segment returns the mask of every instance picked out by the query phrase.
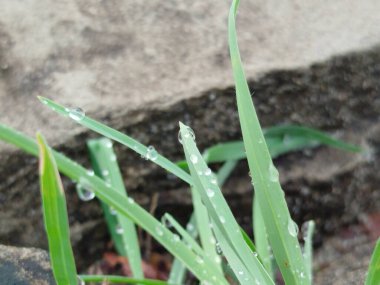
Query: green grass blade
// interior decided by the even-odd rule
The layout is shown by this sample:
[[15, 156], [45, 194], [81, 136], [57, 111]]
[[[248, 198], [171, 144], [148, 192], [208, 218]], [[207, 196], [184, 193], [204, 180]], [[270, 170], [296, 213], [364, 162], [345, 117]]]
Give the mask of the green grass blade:
[[313, 265], [313, 256], [312, 239], [314, 232], [315, 226], [315, 222], [311, 220], [306, 223], [306, 228], [305, 233], [303, 232], [305, 244], [304, 247], [304, 258], [307, 271], [307, 276], [312, 284], [313, 277], [312, 275]]
[[[173, 262], [168, 282], [173, 283], [182, 284], [184, 281], [186, 269], [181, 262], [177, 258]], [[219, 185], [223, 185], [232, 172], [235, 167], [236, 167], [237, 161], [227, 161], [221, 167], [216, 175], [216, 178]], [[198, 231], [195, 229], [197, 228], [195, 218], [195, 214], [193, 213], [190, 218], [188, 223], [186, 229], [189, 235], [194, 239], [198, 236]], [[187, 161], [186, 164], [187, 166]]]
[[139, 279], [126, 277], [122, 276], [104, 275], [80, 275], [81, 280], [85, 281], [86, 282], [102, 282], [102, 284], [109, 284], [109, 282], [116, 284], [120, 283], [127, 284], [132, 284], [151, 285], [179, 285], [179, 283], [170, 283], [163, 281], [159, 280], [147, 279]]
[[266, 129], [264, 129], [264, 133], [265, 137], [282, 136], [286, 142], [286, 138], [290, 137], [307, 139], [308, 141], [329, 146], [347, 151], [356, 152], [360, 152], [361, 148], [355, 145], [347, 143], [341, 140], [336, 139], [329, 135], [323, 132], [310, 128], [302, 126], [292, 125], [280, 125], [282, 126], [277, 126]]
[[[148, 147], [147, 147], [136, 140], [118, 131], [96, 121], [86, 116], [77, 117], [72, 115], [72, 110], [56, 103], [49, 99], [38, 96], [39, 100], [46, 105], [59, 114], [73, 119], [77, 123], [90, 129], [102, 135], [118, 142], [126, 146], [137, 153], [146, 158], [149, 151]], [[168, 171], [189, 184], [191, 184], [191, 178], [188, 173], [183, 170], [174, 163], [169, 160], [161, 155], [157, 153], [150, 160]]]
[[231, 60], [236, 90], [236, 95], [240, 122], [246, 153], [247, 151], [248, 164], [251, 172], [255, 190], [255, 196], [260, 206], [269, 238], [273, 253], [285, 281], [285, 283], [294, 285], [303, 284], [310, 284], [309, 278], [305, 278], [306, 270], [302, 254], [295, 230], [294, 223], [291, 218], [278, 178], [278, 173], [272, 162], [271, 158], [252, 100], [242, 65], [238, 48], [235, 26], [235, 17], [239, 1], [234, 0], [231, 6], [229, 17], [228, 29]]
[[[198, 190], [211, 218], [213, 223], [218, 229], [213, 229], [220, 244], [224, 253], [231, 253], [231, 255], [226, 255], [227, 261], [230, 257], [229, 263], [242, 284], [252, 283], [256, 278], [263, 284], [274, 284], [269, 277], [259, 261], [253, 254], [243, 238], [240, 229], [217, 184], [212, 183], [212, 175], [199, 175], [208, 171], [207, 165], [203, 159], [193, 140], [189, 134], [188, 127], [180, 123], [180, 130], [183, 140], [183, 146], [186, 157], [194, 183], [195, 189]], [[239, 257], [240, 263], [237, 263], [234, 256]], [[231, 262], [233, 258], [234, 262]]]
[[374, 250], [371, 259], [365, 283], [365, 285], [376, 285], [380, 284], [380, 239], [378, 239]]
[[229, 160], [231, 161], [226, 161], [219, 170], [217, 174], [216, 175], [216, 180], [217, 178], [218, 185], [223, 186], [223, 185], [237, 165], [237, 161], [235, 160]]
[[[134, 278], [144, 278], [142, 267], [142, 263], [136, 228], [133, 222], [124, 216], [116, 212], [116, 215], [112, 215], [109, 206], [102, 203], [103, 209], [109, 222], [114, 224], [109, 225], [113, 239], [117, 241], [118, 238], [121, 238], [121, 245], [124, 250], [126, 258], [127, 256], [132, 272]], [[87, 142], [90, 153], [92, 163], [95, 173], [100, 177], [107, 182], [122, 195], [127, 196], [122, 177], [116, 160], [116, 156], [112, 148], [112, 142], [106, 138], [100, 138], [102, 139], [91, 140]], [[114, 223], [115, 219], [116, 217], [116, 226]], [[121, 230], [121, 233], [117, 232]]]
[[215, 244], [216, 242], [212, 230], [209, 226], [211, 222], [206, 208], [203, 204], [201, 198], [197, 189], [195, 185], [191, 187], [192, 199], [197, 226], [198, 231], [201, 243], [206, 255], [221, 271], [220, 262], [218, 263], [215, 262], [216, 260], [221, 261], [215, 249]]
[[68, 221], [68, 217], [65, 197], [63, 188], [54, 158], [42, 135], [37, 134], [37, 138], [40, 151], [40, 179], [44, 221], [48, 239], [50, 259], [54, 276], [58, 285], [77, 285], [77, 276], [75, 263], [70, 241], [70, 233]]
[[182, 238], [183, 241], [199, 256], [203, 256], [205, 255], [204, 251], [191, 235], [190, 235], [170, 214], [166, 213], [163, 216], [163, 220], [167, 221], [163, 222], [164, 224], [168, 223], [179, 233]]
[[[185, 279], [186, 273], [186, 268], [176, 257], [173, 262], [168, 281], [169, 284], [183, 284]], [[194, 239], [197, 237], [198, 233], [196, 229], [196, 227], [197, 229], [194, 212], [190, 217], [189, 221], [186, 226], [186, 230], [190, 237]]]
[[[262, 130], [270, 153], [272, 158], [275, 158], [282, 154], [307, 148], [312, 148], [321, 145], [326, 145], [347, 151], [356, 152], [360, 151], [360, 147], [346, 143], [340, 140], [336, 139], [329, 135], [314, 129], [301, 126], [291, 125], [281, 125]], [[205, 150], [203, 157], [207, 163], [215, 163], [224, 162], [230, 160], [240, 160], [246, 158], [244, 143], [243, 141], [229, 141], [231, 142], [219, 143]], [[188, 171], [187, 161], [183, 160], [175, 163], [184, 170]]]
[[[74, 181], [78, 181], [85, 178], [88, 185], [99, 199], [106, 203], [144, 229], [164, 247], [177, 258], [200, 280], [211, 282], [216, 282], [224, 285], [228, 284], [223, 275], [221, 275], [220, 271], [211, 264], [199, 264], [194, 253], [188, 248], [186, 244], [181, 241], [177, 241], [173, 233], [167, 229], [158, 221], [144, 209], [135, 203], [132, 199], [128, 199], [119, 193], [97, 176], [89, 176], [86, 169], [56, 151], [51, 151], [55, 159], [59, 170]], [[0, 139], [10, 143], [34, 155], [38, 156], [38, 151], [37, 144], [30, 138], [10, 128], [0, 124]], [[216, 280], [211, 279], [214, 275]]]
[[255, 243], [258, 255], [260, 256], [263, 265], [267, 271], [270, 276], [274, 279], [274, 272], [272, 264], [271, 251], [270, 246], [268, 241], [268, 237], [264, 221], [256, 199], [254, 199], [253, 218], [253, 223]]

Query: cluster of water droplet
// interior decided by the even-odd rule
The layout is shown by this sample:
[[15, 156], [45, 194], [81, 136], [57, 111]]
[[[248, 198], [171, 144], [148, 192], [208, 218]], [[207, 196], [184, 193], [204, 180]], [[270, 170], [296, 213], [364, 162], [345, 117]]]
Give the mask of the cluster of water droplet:
[[289, 234], [293, 237], [297, 237], [298, 236], [298, 232], [299, 230], [297, 224], [290, 218], [289, 217], [288, 224], [288, 230]]

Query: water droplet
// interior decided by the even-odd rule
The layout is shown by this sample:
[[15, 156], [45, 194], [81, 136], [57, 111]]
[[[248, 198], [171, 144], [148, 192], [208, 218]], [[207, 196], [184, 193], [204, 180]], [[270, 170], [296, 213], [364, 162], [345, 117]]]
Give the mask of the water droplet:
[[[186, 138], [191, 137], [194, 141], [195, 139], [195, 135], [193, 130], [189, 127], [187, 127], [188, 133], [186, 136]], [[182, 145], [183, 139], [182, 141], [182, 136], [181, 131], [179, 131], [178, 136], [178, 140]]]
[[106, 140], [105, 145], [107, 148], [112, 148], [113, 144], [112, 141], [108, 140]]
[[222, 224], [226, 223], [225, 222], [225, 218], [223, 216], [219, 216], [219, 219]]
[[300, 272], [300, 277], [301, 279], [305, 278], [305, 276], [304, 272]]
[[117, 159], [115, 154], [111, 154], [110, 157], [110, 161], [116, 161]]
[[291, 236], [296, 237], [297, 237], [298, 233], [298, 227], [296, 223], [290, 218], [289, 217], [288, 226], [288, 231]]
[[255, 285], [261, 285], [260, 281], [257, 279], [255, 279]]
[[123, 234], [124, 231], [120, 224], [118, 224], [115, 229], [115, 232], [118, 234]]
[[78, 276], [77, 277], [78, 285], [85, 285], [85, 281], [83, 280]]
[[273, 164], [274, 163], [270, 162], [269, 169], [269, 177], [270, 181], [274, 182], [278, 182], [279, 176], [279, 174], [276, 168]]
[[186, 229], [189, 233], [190, 232], [194, 231], [194, 225], [190, 223], [188, 225], [187, 223]]
[[221, 255], [222, 253], [222, 249], [219, 243], [216, 243], [215, 247], [216, 251], [217, 254]]
[[203, 258], [199, 256], [196, 257], [196, 262], [200, 264], [203, 264], [204, 262]]
[[198, 158], [197, 155], [193, 154], [191, 154], [190, 157], [190, 161], [194, 164], [196, 164], [198, 162]]
[[161, 225], [157, 225], [159, 226], [156, 226], [155, 230], [158, 236], [163, 236], [164, 233]]
[[218, 255], [216, 256], [215, 257], [215, 262], [218, 264], [220, 264], [222, 260], [220, 256]]
[[212, 174], [212, 172], [210, 168], [207, 168], [204, 172], [205, 175], [208, 176]]
[[116, 215], [117, 213], [117, 211], [111, 206], [110, 205], [109, 210], [111, 215]]
[[76, 184], [76, 190], [79, 198], [83, 201], [89, 201], [95, 198], [95, 193], [92, 191], [91, 190], [87, 183], [85, 179], [81, 178], [80, 177], [79, 183]]
[[258, 257], [258, 253], [257, 252], [253, 252], [253, 255], [256, 257]]
[[128, 196], [128, 200], [127, 198], [129, 204], [134, 204], [135, 202], [133, 198], [129, 197]]
[[206, 190], [207, 196], [210, 198], [212, 198], [215, 194], [214, 190], [213, 190], [209, 188], [207, 189]]
[[172, 227], [172, 225], [168, 218], [164, 215], [161, 220], [161, 221], [164, 225], [165, 227], [170, 228]]
[[173, 234], [173, 242], [177, 243], [178, 242], [180, 241], [180, 237], [176, 234]]
[[244, 272], [240, 270], [241, 271], [238, 271], [239, 276], [240, 275], [244, 275]]
[[217, 179], [213, 178], [209, 181], [213, 184], [216, 185], [217, 185]]
[[148, 146], [147, 151], [145, 157], [145, 159], [149, 160], [154, 161], [158, 158], [158, 154], [154, 147], [152, 146]]
[[81, 121], [85, 116], [85, 112], [80, 108], [78, 107], [74, 107], [76, 108], [70, 108], [69, 111], [69, 117], [76, 121]]
[[87, 170], [87, 175], [90, 176], [94, 176], [94, 171], [92, 169], [88, 169], [90, 170]]
[[109, 175], [109, 171], [107, 169], [103, 169], [102, 172], [103, 177], [104, 176], [108, 176]]
[[261, 144], [263, 143], [263, 139], [261, 137], [258, 139], [258, 143]]

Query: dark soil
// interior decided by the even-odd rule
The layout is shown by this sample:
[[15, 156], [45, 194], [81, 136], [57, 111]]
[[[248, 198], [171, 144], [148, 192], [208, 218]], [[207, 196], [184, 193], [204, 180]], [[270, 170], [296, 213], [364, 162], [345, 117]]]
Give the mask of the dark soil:
[[[380, 47], [367, 52], [338, 57], [324, 63], [317, 64], [307, 69], [276, 71], [250, 83], [258, 113], [263, 126], [287, 123], [302, 124], [323, 130], [362, 146], [366, 152], [362, 154], [351, 154], [321, 147], [312, 151], [304, 151], [284, 156], [274, 161], [280, 170], [282, 183], [293, 215], [299, 224], [306, 220], [313, 219], [317, 222], [316, 246], [321, 245], [324, 237], [333, 235], [340, 229], [359, 222], [359, 218], [365, 213], [380, 211], [379, 177], [380, 133]], [[239, 139], [240, 135], [233, 87], [225, 90], [210, 90], [198, 98], [180, 102], [164, 109], [141, 110], [122, 115], [112, 114], [104, 117], [103, 121], [148, 145], [154, 145], [158, 151], [174, 161], [184, 156], [177, 140], [178, 120], [188, 124], [195, 130], [198, 145], [201, 150], [217, 142]], [[18, 152], [2, 155], [0, 165], [0, 205], [2, 213], [0, 224], [0, 243], [47, 248], [41, 215], [36, 160]], [[183, 223], [191, 213], [191, 199], [186, 185], [119, 145], [115, 146], [128, 191], [138, 203], [148, 209], [152, 202], [153, 193], [159, 192], [156, 214], [159, 218], [165, 212], [169, 212]], [[84, 203], [78, 200], [71, 182], [65, 178], [64, 183], [66, 191], [75, 252], [80, 270], [86, 268], [91, 261], [98, 259], [105, 250], [108, 237], [98, 202]], [[224, 189], [225, 195], [240, 223], [250, 232], [252, 191], [249, 181], [247, 166], [242, 161]], [[57, 149], [83, 164], [89, 166], [85, 141], [97, 135], [93, 133], [85, 131]], [[137, 123], [128, 123], [132, 116]]]

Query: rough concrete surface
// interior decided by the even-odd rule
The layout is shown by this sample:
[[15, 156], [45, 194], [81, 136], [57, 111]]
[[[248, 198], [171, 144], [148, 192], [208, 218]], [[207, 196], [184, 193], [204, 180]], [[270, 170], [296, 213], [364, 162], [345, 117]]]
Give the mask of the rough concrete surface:
[[[72, 124], [61, 118], [55, 117], [36, 100], [36, 94], [53, 98], [66, 105], [80, 106], [98, 118], [108, 117], [111, 121], [136, 109], [148, 109], [170, 104], [186, 98], [199, 96], [202, 92], [215, 88], [223, 89], [232, 85], [227, 39], [227, 18], [230, 1], [211, 0], [207, 1], [132, 1], [104, 0], [96, 1], [74, 0], [65, 1], [40, 0], [0, 1], [0, 121], [33, 135], [38, 130], [43, 131], [49, 141], [55, 145], [65, 142], [78, 128], [67, 134], [67, 128], [73, 129]], [[238, 19], [238, 33], [241, 52], [247, 74], [252, 79], [271, 70], [308, 66], [312, 63], [349, 51], [362, 50], [380, 43], [380, 2], [375, 0], [318, 2], [312, 1], [252, 1], [242, 1]], [[130, 123], [138, 118], [129, 117]]]
[[[28, 0], [1, 2], [0, 22], [0, 121], [32, 135], [40, 129], [53, 146], [84, 165], [89, 166], [85, 140], [97, 136], [46, 109], [35, 99], [35, 95], [44, 95], [67, 105], [83, 107], [87, 113], [134, 137], [146, 145], [150, 144], [169, 158], [180, 160], [183, 156], [177, 137], [179, 119], [190, 125], [196, 131], [198, 146], [202, 149], [217, 142], [240, 138], [227, 45], [226, 30], [228, 1], [189, 1], [178, 3], [163, 1], [71, 1], [61, 2]], [[379, 1], [342, 1], [327, 2], [291, 1], [284, 5], [273, 1], [242, 1], [238, 24], [239, 41], [242, 55], [259, 116], [264, 126], [287, 122], [316, 127], [360, 145], [365, 149], [365, 154], [350, 154], [324, 148], [288, 155], [277, 160], [283, 185], [297, 223], [314, 217], [318, 225], [317, 245], [321, 243], [322, 233], [332, 233], [340, 226], [356, 222], [360, 213], [380, 210], [379, 193], [380, 98], [379, 94], [380, 56], [380, 38]], [[0, 243], [47, 248], [40, 207], [36, 159], [16, 151], [5, 144], [0, 144]], [[191, 200], [184, 185], [119, 145], [115, 146], [128, 190], [146, 209], [150, 206], [152, 193], [162, 190], [158, 200], [157, 217], [167, 210], [185, 221], [191, 209]], [[74, 250], [79, 268], [83, 268], [101, 254], [107, 237], [99, 206], [96, 202], [84, 203], [78, 200], [72, 183], [65, 179], [64, 184], [67, 195]], [[250, 222], [250, 199], [241, 199], [251, 194], [246, 164], [242, 163], [223, 191], [242, 224], [248, 228]]]
[[53, 285], [55, 284], [53, 275], [51, 270], [49, 256], [47, 252], [43, 250], [34, 248], [16, 248], [16, 247], [0, 245], [0, 284], [7, 285]]

